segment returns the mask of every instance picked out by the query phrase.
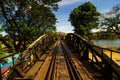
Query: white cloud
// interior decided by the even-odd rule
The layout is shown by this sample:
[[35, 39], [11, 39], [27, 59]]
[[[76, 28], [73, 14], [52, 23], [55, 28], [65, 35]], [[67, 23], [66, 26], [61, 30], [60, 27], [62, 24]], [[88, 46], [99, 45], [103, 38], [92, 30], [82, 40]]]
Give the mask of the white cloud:
[[100, 11], [100, 12], [104, 14], [109, 12], [111, 10], [109, 9], [104, 9]]
[[69, 0], [63, 0], [59, 2], [58, 1], [59, 6], [71, 5], [72, 4], [83, 1], [90, 1], [88, 0], [71, 0], [73, 1]]
[[92, 33], [94, 33], [104, 31], [108, 31], [104, 28], [100, 28], [96, 29], [92, 29], [91, 32]]
[[74, 32], [72, 31], [73, 29], [73, 27], [71, 26], [57, 26], [57, 32], [61, 32], [70, 33]]

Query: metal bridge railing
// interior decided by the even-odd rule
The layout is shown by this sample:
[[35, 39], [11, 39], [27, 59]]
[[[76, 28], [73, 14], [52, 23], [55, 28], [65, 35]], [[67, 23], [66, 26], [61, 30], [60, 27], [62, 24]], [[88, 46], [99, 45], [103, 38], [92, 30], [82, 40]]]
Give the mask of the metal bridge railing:
[[45, 34], [45, 35], [40, 36], [37, 40], [32, 43], [23, 53], [18, 54], [16, 54], [20, 56], [15, 60], [15, 57], [16, 53], [12, 54], [9, 55], [0, 59], [0, 64], [2, 64], [2, 62], [6, 60], [8, 57], [11, 58], [11, 67], [10, 65], [7, 69], [6, 67], [6, 72], [3, 73], [2, 65], [0, 65], [0, 80], [11, 80], [15, 77], [19, 75], [19, 76], [23, 77], [24, 75], [27, 71], [28, 69], [29, 71], [30, 65], [31, 67], [34, 63], [35, 62], [40, 59], [41, 55], [45, 53], [45, 52], [49, 47], [50, 46], [52, 45], [53, 42], [54, 44], [55, 38], [52, 38], [52, 37]]
[[[112, 80], [113, 78], [114, 75], [117, 79], [120, 79], [120, 66], [113, 60], [113, 56], [114, 52], [118, 53], [119, 55], [120, 51], [117, 51], [105, 48], [102, 48], [94, 45], [81, 36], [77, 34], [72, 33], [68, 33], [70, 34], [67, 34], [66, 39], [65, 39], [68, 45], [70, 45], [77, 53], [81, 55], [84, 60], [88, 60], [91, 64], [98, 68], [106, 77], [108, 77], [109, 80]], [[107, 53], [104, 52], [107, 51]]]

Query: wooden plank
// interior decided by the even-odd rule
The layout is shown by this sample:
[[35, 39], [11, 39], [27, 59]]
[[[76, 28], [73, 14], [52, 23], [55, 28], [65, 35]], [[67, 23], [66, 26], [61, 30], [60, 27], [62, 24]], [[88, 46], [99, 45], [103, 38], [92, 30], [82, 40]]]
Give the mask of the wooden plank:
[[38, 73], [34, 79], [35, 80], [45, 80], [46, 75], [51, 61], [52, 57], [53, 56], [48, 56], [42, 66]]
[[69, 53], [70, 56], [72, 61], [74, 64], [74, 65], [76, 68], [78, 72], [82, 78], [82, 79], [87, 80], [94, 80], [93, 76], [91, 74], [84, 66], [81, 61], [80, 62], [77, 58], [70, 50], [64, 43], [63, 41], [62, 44], [63, 44], [65, 49], [66, 49], [67, 53]]
[[43, 62], [39, 61], [35, 63], [25, 75], [24, 78], [27, 78], [25, 79], [30, 78], [34, 78], [39, 70], [42, 64], [42, 63]]
[[34, 80], [32, 79], [26, 79], [20, 78], [16, 78], [12, 80]]

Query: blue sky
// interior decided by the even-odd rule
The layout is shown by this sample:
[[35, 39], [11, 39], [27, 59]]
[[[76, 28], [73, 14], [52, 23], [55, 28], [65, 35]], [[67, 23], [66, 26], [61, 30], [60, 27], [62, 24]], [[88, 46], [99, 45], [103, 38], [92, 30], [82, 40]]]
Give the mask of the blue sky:
[[70, 22], [68, 21], [70, 12], [75, 8], [87, 1], [91, 1], [89, 2], [93, 3], [93, 5], [97, 8], [97, 12], [98, 11], [101, 13], [105, 13], [109, 11], [111, 9], [117, 4], [120, 3], [120, 0], [62, 0], [62, 1], [57, 4], [59, 4], [59, 8], [57, 12], [55, 12], [56, 17], [58, 20], [57, 19], [58, 23], [56, 24], [57, 28], [57, 31], [64, 32], [66, 33], [73, 32], [72, 29], [73, 31], [73, 27], [72, 27]]

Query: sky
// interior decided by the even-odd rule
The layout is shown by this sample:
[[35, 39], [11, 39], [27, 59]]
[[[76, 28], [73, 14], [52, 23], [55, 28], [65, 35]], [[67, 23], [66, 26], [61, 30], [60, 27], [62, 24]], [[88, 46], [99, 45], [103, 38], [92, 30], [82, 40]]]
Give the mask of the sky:
[[59, 7], [58, 11], [56, 12], [55, 13], [58, 23], [56, 23], [57, 31], [58, 32], [62, 32], [69, 33], [73, 32], [73, 27], [72, 27], [70, 22], [68, 21], [69, 17], [69, 15], [73, 9], [79, 6], [88, 1], [89, 1], [96, 7], [97, 11], [103, 14], [109, 11], [110, 10], [116, 5], [120, 3], [120, 0], [63, 0], [58, 3]]

